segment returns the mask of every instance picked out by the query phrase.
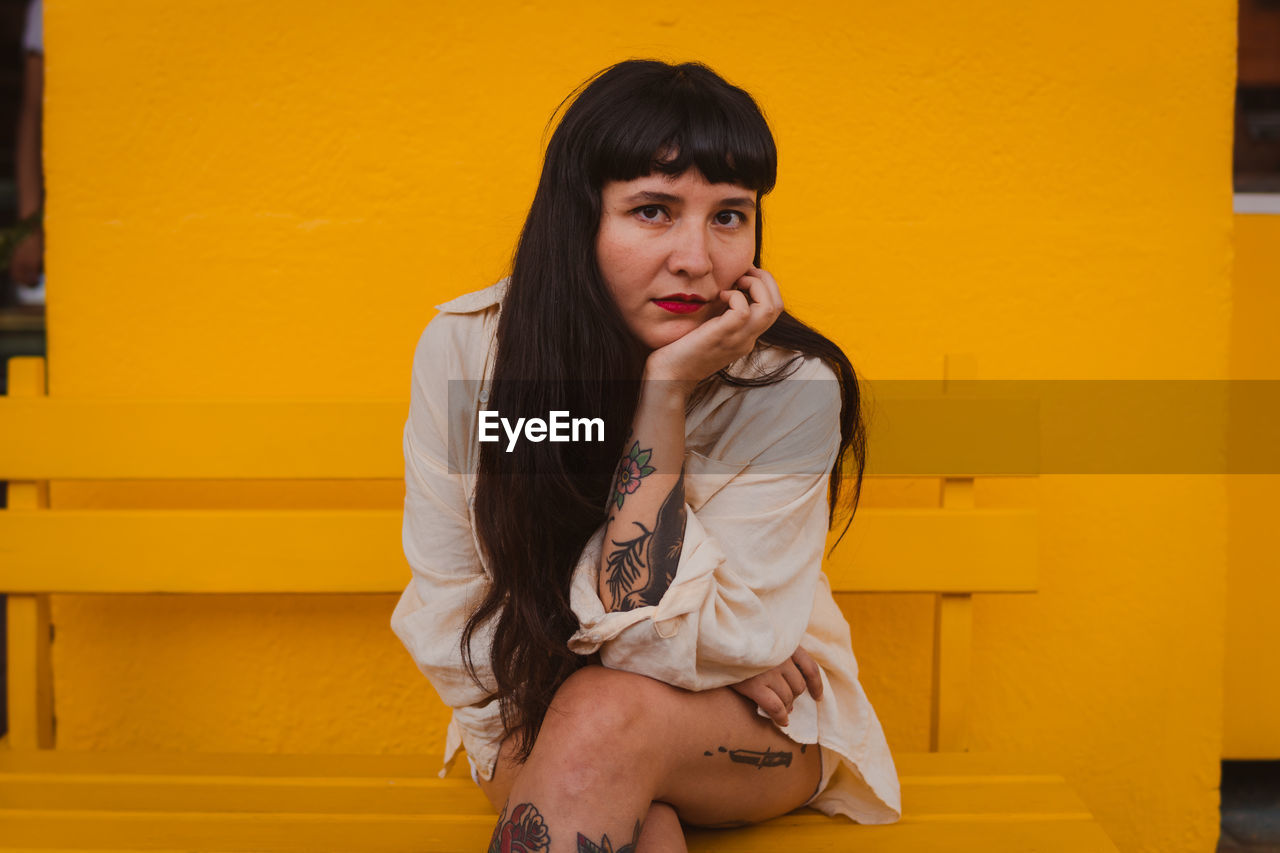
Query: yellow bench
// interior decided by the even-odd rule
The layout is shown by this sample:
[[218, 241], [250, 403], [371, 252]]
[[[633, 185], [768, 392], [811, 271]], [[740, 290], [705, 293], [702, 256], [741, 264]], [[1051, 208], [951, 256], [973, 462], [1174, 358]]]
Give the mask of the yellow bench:
[[[404, 404], [397, 401], [209, 401], [45, 398], [44, 359], [16, 357], [9, 362], [9, 396], [0, 399], [0, 479], [9, 480], [8, 509], [0, 513], [0, 591], [8, 594], [9, 732], [0, 751], [0, 850], [401, 851], [476, 851], [484, 848], [496, 818], [469, 778], [436, 779], [437, 755], [249, 755], [82, 753], [55, 750], [52, 706], [48, 594], [60, 593], [395, 593], [409, 579], [400, 544], [401, 510], [58, 510], [48, 508], [47, 481], [66, 479], [401, 479]], [[941, 505], [933, 509], [863, 509], [826, 570], [837, 592], [920, 592], [936, 594], [931, 753], [897, 755], [905, 816], [894, 826], [860, 826], [804, 810], [742, 830], [690, 831], [689, 849], [916, 851], [1116, 851], [1114, 846], [1065, 780], [1029, 758], [965, 752], [972, 594], [1035, 591], [1037, 522], [1034, 511], [973, 508], [973, 478], [944, 478]]]

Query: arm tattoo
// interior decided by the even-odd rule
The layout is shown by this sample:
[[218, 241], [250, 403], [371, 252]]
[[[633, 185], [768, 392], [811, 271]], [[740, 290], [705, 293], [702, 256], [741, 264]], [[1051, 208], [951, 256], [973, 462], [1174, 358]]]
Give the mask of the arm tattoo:
[[607, 556], [606, 579], [613, 610], [630, 610], [640, 606], [656, 605], [674, 578], [682, 550], [686, 517], [682, 469], [679, 477], [658, 511], [655, 525], [652, 531], [639, 521], [632, 521], [642, 531], [632, 539], [611, 541], [617, 548]]
[[612, 501], [618, 509], [622, 508], [626, 495], [634, 493], [638, 489], [643, 478], [654, 472], [655, 468], [648, 465], [653, 449], [640, 450], [638, 441], [633, 443], [629, 452], [620, 462], [615, 479], [615, 489]]
[[653, 533], [636, 520], [633, 524], [640, 528], [641, 533], [631, 540], [612, 540], [614, 545], [619, 546], [607, 558], [607, 583], [613, 608], [619, 609], [622, 602], [639, 580], [647, 565], [646, 553]]
[[487, 853], [544, 853], [549, 850], [550, 844], [549, 831], [540, 813], [531, 803], [522, 803], [512, 809], [508, 818], [505, 805], [490, 841]]

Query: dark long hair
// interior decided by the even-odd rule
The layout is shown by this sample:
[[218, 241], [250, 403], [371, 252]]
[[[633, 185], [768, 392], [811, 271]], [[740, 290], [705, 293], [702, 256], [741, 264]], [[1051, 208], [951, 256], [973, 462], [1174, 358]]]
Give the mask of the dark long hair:
[[[756, 265], [760, 266], [762, 239], [761, 197], [774, 187], [778, 156], [767, 122], [752, 97], [700, 64], [631, 60], [606, 68], [579, 87], [550, 139], [538, 187], [518, 243], [497, 329], [497, 344], [488, 408], [500, 412], [591, 412], [605, 419], [605, 443], [520, 442], [509, 452], [490, 442], [481, 445], [475, 503], [477, 537], [493, 573], [493, 583], [464, 628], [461, 646], [469, 671], [478, 679], [470, 653], [472, 636], [492, 629], [491, 664], [505, 729], [516, 736], [517, 760], [527, 758], [556, 689], [584, 660], [567, 648], [567, 640], [579, 627], [569, 603], [570, 578], [585, 544], [606, 519], [606, 499], [637, 404], [638, 381], [647, 355], [630, 334], [598, 268], [595, 247], [604, 184], [658, 172], [674, 176], [696, 167], [710, 183], [734, 183], [757, 191]], [[719, 380], [742, 386], [780, 382], [803, 355], [821, 357], [838, 376], [842, 394], [840, 451], [829, 480], [829, 523], [834, 525], [847, 454], [854, 480], [848, 520], [856, 510], [865, 462], [865, 435], [855, 370], [838, 346], [784, 311], [758, 341], [795, 352], [796, 356], [762, 378], [744, 379], [720, 371]]]

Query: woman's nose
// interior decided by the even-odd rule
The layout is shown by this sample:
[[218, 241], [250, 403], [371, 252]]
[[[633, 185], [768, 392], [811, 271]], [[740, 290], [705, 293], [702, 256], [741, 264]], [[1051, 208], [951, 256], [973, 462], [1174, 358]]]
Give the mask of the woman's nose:
[[677, 226], [671, 233], [673, 242], [668, 258], [668, 269], [674, 274], [687, 276], [691, 278], [703, 278], [712, 271], [712, 262], [710, 257], [708, 236], [705, 229], [691, 221], [687, 221]]

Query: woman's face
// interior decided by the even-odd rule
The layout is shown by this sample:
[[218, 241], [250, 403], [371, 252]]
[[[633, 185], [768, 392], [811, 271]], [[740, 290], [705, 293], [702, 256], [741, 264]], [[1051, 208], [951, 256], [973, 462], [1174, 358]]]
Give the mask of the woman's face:
[[610, 181], [602, 188], [602, 213], [596, 239], [596, 254], [600, 272], [632, 335], [650, 352], [674, 341], [727, 309], [717, 294], [732, 287], [751, 268], [755, 253], [756, 191], [735, 184], [709, 183], [695, 167], [674, 178], [657, 173], [628, 181]]

